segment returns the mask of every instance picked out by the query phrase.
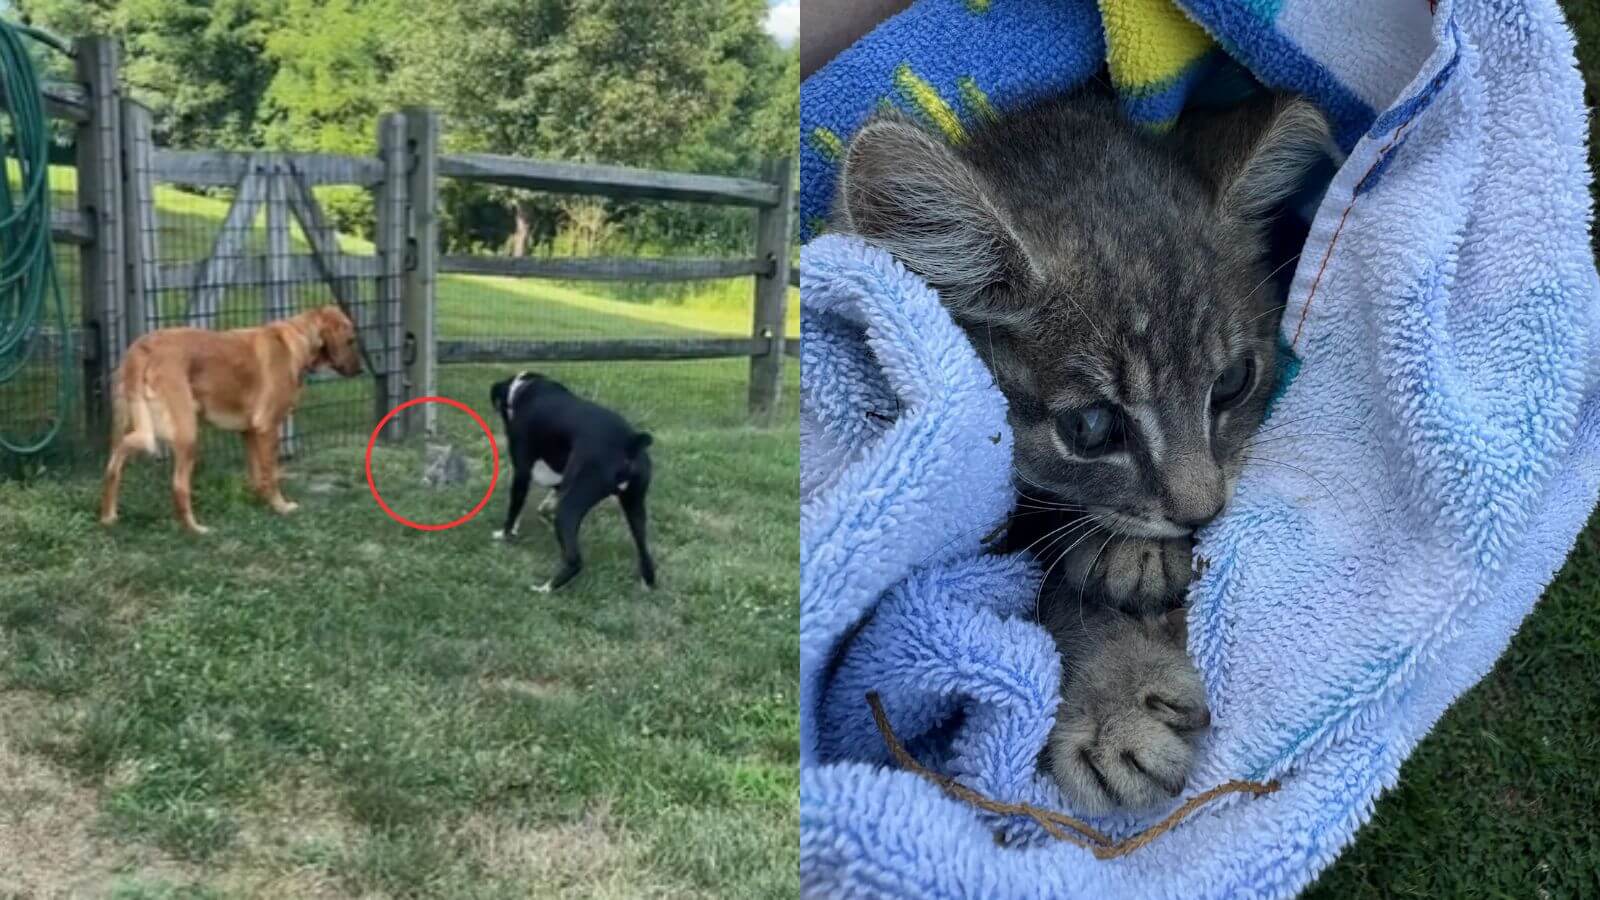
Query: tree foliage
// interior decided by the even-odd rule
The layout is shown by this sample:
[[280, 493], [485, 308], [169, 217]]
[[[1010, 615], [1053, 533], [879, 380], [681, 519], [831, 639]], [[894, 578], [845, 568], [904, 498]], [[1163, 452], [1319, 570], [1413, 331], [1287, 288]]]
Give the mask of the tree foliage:
[[[132, 94], [153, 108], [159, 142], [175, 148], [271, 148], [362, 154], [374, 151], [376, 118], [383, 112], [411, 102], [432, 105], [443, 114], [448, 149], [749, 175], [768, 157], [794, 154], [798, 127], [798, 60], [794, 50], [782, 51], [762, 29], [765, 0], [117, 0], [16, 0], [25, 19], [64, 35], [110, 33], [125, 45], [124, 77]], [[569, 225], [592, 237], [623, 231], [635, 244], [671, 239], [724, 245], [748, 237], [739, 212], [630, 204], [565, 204], [520, 192], [465, 187], [446, 191], [446, 229], [453, 243], [523, 248]], [[345, 225], [359, 219], [356, 199], [335, 214]]]

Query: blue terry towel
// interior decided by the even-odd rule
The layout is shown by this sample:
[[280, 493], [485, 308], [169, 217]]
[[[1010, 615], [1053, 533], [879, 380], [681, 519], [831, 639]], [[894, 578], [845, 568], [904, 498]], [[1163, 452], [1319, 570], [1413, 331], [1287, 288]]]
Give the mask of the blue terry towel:
[[[1030, 821], [982, 813], [890, 764], [863, 697], [877, 690], [897, 731], [920, 760], [991, 797], [1072, 811], [1034, 765], [1054, 712], [1059, 667], [1048, 635], [1027, 621], [1037, 577], [1025, 561], [984, 555], [983, 541], [1008, 510], [1011, 443], [1000, 393], [930, 290], [881, 252], [843, 235], [815, 239], [802, 251], [802, 885], [809, 895], [925, 897], [1283, 897], [1300, 890], [1347, 845], [1409, 753], [1451, 702], [1487, 672], [1568, 551], [1600, 492], [1600, 399], [1595, 395], [1597, 279], [1588, 239], [1590, 207], [1582, 96], [1570, 37], [1552, 0], [1401, 3], [1385, 0], [1187, 0], [1179, 5], [1266, 84], [1358, 99], [1372, 111], [1320, 203], [1291, 287], [1281, 335], [1300, 365], [1266, 425], [1265, 458], [1248, 466], [1226, 514], [1202, 533], [1197, 551], [1210, 565], [1191, 590], [1190, 650], [1204, 676], [1215, 721], [1184, 796], [1232, 779], [1281, 780], [1278, 794], [1220, 799], [1139, 851], [1109, 862], [1042, 834]], [[910, 40], [890, 22], [806, 83], [878, 100], [850, 54], [886, 55], [879, 39]], [[1060, 27], [1094, 16], [1091, 0], [992, 0], [988, 12], [1031, 10]], [[1020, 42], [980, 50], [1026, 61], [1040, 33], [1026, 30]], [[1053, 36], [1051, 64], [1071, 57], [1061, 46], [1097, 40], [1093, 30]], [[1116, 836], [1150, 825], [1152, 815], [1094, 823]], [[917, 10], [971, 14], [969, 3], [922, 0]], [[892, 50], [915, 61], [912, 42]], [[979, 49], [941, 44], [944, 55]]]

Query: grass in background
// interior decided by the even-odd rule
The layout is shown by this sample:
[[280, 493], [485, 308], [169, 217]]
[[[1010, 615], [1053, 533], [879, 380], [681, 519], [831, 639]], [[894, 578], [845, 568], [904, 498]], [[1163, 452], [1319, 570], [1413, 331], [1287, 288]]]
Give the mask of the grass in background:
[[[780, 428], [750, 429], [739, 403], [748, 363], [732, 360], [700, 363], [568, 364], [543, 367], [560, 380], [624, 411], [657, 436], [651, 523], [662, 588], [642, 590], [621, 512], [607, 502], [584, 523], [585, 571], [568, 589], [544, 597], [529, 590], [558, 563], [549, 528], [528, 510], [520, 543], [490, 542], [505, 508], [509, 474], [481, 517], [453, 531], [424, 534], [392, 524], [367, 496], [360, 446], [324, 449], [291, 464], [285, 492], [303, 508], [290, 518], [274, 516], [247, 494], [238, 464], [202, 463], [195, 491], [198, 516], [215, 531], [197, 541], [173, 524], [163, 465], [130, 465], [119, 527], [107, 531], [94, 523], [95, 479], [0, 484], [0, 619], [0, 776], [11, 766], [32, 778], [0, 778], [0, 885], [59, 862], [57, 882], [89, 896], [155, 897], [286, 896], [794, 896], [797, 886], [798, 450], [793, 366]], [[480, 431], [465, 415], [442, 409], [439, 424], [475, 461], [470, 485], [436, 492], [421, 487], [419, 448], [380, 448], [373, 467], [392, 507], [440, 522], [475, 504], [489, 481]], [[499, 368], [447, 367], [440, 390], [489, 417], [487, 390]]]

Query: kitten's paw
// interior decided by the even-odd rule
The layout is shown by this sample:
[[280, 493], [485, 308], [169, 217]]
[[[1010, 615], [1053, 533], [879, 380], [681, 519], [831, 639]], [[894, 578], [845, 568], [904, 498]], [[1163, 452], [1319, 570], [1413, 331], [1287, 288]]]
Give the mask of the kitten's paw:
[[1166, 539], [1113, 537], [1103, 540], [1085, 540], [1073, 548], [1063, 586], [1070, 591], [1087, 585], [1089, 593], [1116, 607], [1131, 610], [1156, 609], [1183, 595], [1192, 578], [1193, 558], [1193, 541], [1189, 537]]
[[1090, 815], [1104, 814], [1118, 808], [1141, 809], [1178, 796], [1185, 785], [1201, 735], [1211, 722], [1202, 680], [1180, 645], [1164, 638], [1151, 626], [1135, 626], [1113, 636], [1087, 658], [1072, 665], [1045, 753], [1049, 770], [1077, 812]]

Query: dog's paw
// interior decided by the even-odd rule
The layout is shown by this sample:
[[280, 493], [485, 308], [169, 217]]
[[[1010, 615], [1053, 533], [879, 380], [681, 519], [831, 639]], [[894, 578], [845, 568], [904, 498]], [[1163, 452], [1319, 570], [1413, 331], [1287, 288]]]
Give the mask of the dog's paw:
[[1081, 660], [1068, 660], [1070, 668], [1046, 750], [1048, 769], [1076, 811], [1090, 815], [1104, 814], [1118, 808], [1141, 809], [1178, 796], [1186, 783], [1202, 733], [1211, 723], [1202, 680], [1182, 647], [1155, 628], [1129, 619], [1129, 625], [1106, 635], [1105, 641]]
[[541, 584], [532, 585], [532, 591], [536, 593], [547, 594], [552, 591], [552, 583], [549, 581]]
[[198, 536], [208, 535], [211, 531], [209, 527], [196, 524], [192, 524], [186, 527], [191, 534]]
[[115, 525], [118, 520], [118, 515], [114, 513], [99, 518], [99, 524], [108, 527]]
[[299, 509], [299, 504], [291, 501], [282, 501], [273, 505], [273, 509], [280, 515], [287, 515], [292, 513]]

